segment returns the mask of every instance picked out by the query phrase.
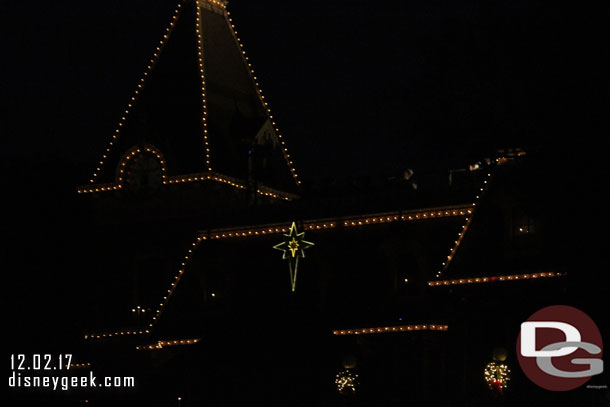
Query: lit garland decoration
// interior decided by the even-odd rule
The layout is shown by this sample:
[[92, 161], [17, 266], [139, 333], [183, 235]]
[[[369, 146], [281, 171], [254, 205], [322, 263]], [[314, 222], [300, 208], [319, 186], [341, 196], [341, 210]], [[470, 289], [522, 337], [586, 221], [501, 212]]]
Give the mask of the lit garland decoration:
[[[153, 56], [150, 60], [136, 88], [131, 97], [115, 130], [101, 159], [90, 180], [90, 183], [94, 183], [100, 173], [105, 161], [110, 153], [112, 147], [118, 138], [136, 99], [142, 91], [147, 78], [155, 65], [163, 48], [170, 36], [179, 17], [182, 4], [178, 4], [171, 21], [158, 45], [155, 49]], [[122, 186], [113, 185], [113, 187], [108, 189], [108, 186], [104, 185], [97, 189], [105, 188], [102, 190], [120, 189]]]
[[448, 325], [431, 324], [424, 324], [422, 325], [408, 325], [392, 326], [369, 328], [348, 329], [340, 330], [333, 330], [333, 335], [352, 335], [367, 334], [390, 333], [403, 332], [427, 330], [436, 331], [448, 331]]
[[288, 260], [291, 283], [291, 288], [293, 292], [295, 292], [299, 258], [305, 258], [305, 250], [314, 245], [313, 243], [304, 240], [304, 236], [305, 232], [298, 233], [295, 222], [292, 222], [289, 233], [284, 235], [287, 239], [280, 243], [272, 247], [283, 252], [282, 258]]
[[504, 364], [493, 362], [488, 363], [484, 370], [484, 377], [489, 386], [491, 390], [501, 391], [507, 387], [507, 384], [510, 380], [510, 369]]
[[345, 369], [337, 374], [335, 378], [335, 383], [337, 387], [337, 391], [344, 396], [350, 396], [355, 394], [358, 383], [358, 375], [354, 373], [349, 369]]
[[496, 276], [477, 277], [449, 280], [431, 281], [427, 282], [429, 286], [437, 286], [460, 285], [467, 284], [488, 283], [525, 280], [545, 278], [560, 277], [564, 276], [568, 273], [548, 272], [540, 272], [538, 273], [529, 273], [508, 275]]

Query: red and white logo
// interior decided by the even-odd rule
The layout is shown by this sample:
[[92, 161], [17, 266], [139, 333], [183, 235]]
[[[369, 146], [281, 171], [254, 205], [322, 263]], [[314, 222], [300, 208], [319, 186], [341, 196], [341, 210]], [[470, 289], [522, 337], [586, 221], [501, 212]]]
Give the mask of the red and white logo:
[[555, 391], [565, 391], [574, 389], [586, 383], [592, 376], [602, 373], [603, 369], [602, 350], [602, 340], [600, 332], [593, 320], [583, 312], [573, 307], [561, 305], [544, 307], [529, 317], [527, 321], [521, 324], [521, 329], [517, 342], [517, 352], [519, 364], [528, 378], [541, 387]]

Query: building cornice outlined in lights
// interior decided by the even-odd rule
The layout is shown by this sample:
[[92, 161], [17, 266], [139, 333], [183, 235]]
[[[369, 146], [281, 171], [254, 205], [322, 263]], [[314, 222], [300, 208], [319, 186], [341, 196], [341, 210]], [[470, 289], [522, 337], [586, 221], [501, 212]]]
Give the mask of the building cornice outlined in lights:
[[366, 328], [345, 329], [337, 330], [333, 330], [333, 335], [339, 336], [350, 335], [377, 334], [422, 331], [428, 330], [431, 331], [448, 331], [449, 327], [445, 324], [418, 324], [416, 325], [405, 325], [389, 326]]
[[535, 273], [528, 273], [493, 276], [484, 276], [445, 280], [428, 281], [428, 285], [432, 287], [443, 286], [465, 285], [472, 284], [494, 283], [499, 282], [518, 281], [536, 279], [541, 279], [563, 277], [567, 275], [567, 273], [552, 272], [539, 272]]
[[[137, 330], [117, 331], [102, 333], [93, 333], [85, 335], [85, 339], [108, 339], [114, 337], [128, 335], [147, 335], [151, 333], [180, 282], [188, 264], [196, 250], [202, 242], [213, 240], [251, 238], [288, 233], [293, 222], [285, 222], [237, 227], [200, 230], [181, 261], [177, 273], [174, 277], [166, 294], [156, 309], [151, 312], [152, 316], [148, 326]], [[296, 223], [301, 225], [303, 231], [326, 231], [333, 230], [339, 227], [344, 228], [359, 228], [398, 222], [419, 222], [447, 218], [467, 218], [472, 212], [472, 204], [466, 204], [398, 211], [366, 214], [346, 217], [339, 217], [304, 220]]]
[[155, 350], [162, 349], [166, 347], [192, 345], [197, 343], [201, 340], [198, 337], [193, 339], [171, 340], [159, 340], [153, 344], [142, 345], [136, 346], [136, 350]]
[[[446, 259], [442, 264], [442, 268], [436, 274], [437, 281], [428, 281], [429, 286], [437, 286], [453, 284], [461, 284], [485, 282], [493, 277], [480, 277], [478, 282], [476, 278], [451, 280], [440, 280], [441, 276], [447, 269], [454, 258], [472, 221], [474, 212], [488, 188], [492, 177], [492, 169], [489, 168], [481, 186], [477, 192], [473, 203], [440, 207], [416, 209], [351, 216], [299, 221], [303, 231], [336, 229], [339, 225], [344, 228], [356, 228], [395, 222], [411, 222], [451, 217], [463, 217], [465, 222]], [[146, 328], [140, 332], [148, 335], [155, 325], [173, 294], [195, 249], [204, 241], [211, 240], [252, 237], [287, 233], [290, 229], [291, 222], [283, 222], [279, 223], [214, 229], [200, 230], [183, 260], [177, 274], [158, 308], [154, 312], [151, 320]], [[492, 167], [502, 166], [514, 158], [499, 157], [494, 160]], [[508, 276], [500, 276], [496, 281], [507, 281], [518, 280], [520, 277]], [[102, 337], [124, 335], [124, 332], [106, 334]], [[84, 335], [92, 339], [100, 339], [100, 334], [96, 335]], [[559, 273], [545, 273], [545, 275], [537, 274], [543, 278]], [[450, 284], [449, 281], [457, 281]]]
[[[243, 190], [247, 189], [246, 182], [237, 178], [213, 172], [206, 172], [172, 176], [166, 175], [167, 171], [164, 166], [164, 162], [162, 162], [163, 173], [162, 176], [164, 185], [212, 181], [228, 185], [237, 189]], [[77, 193], [82, 194], [87, 194], [114, 191], [124, 189], [124, 180], [122, 176], [114, 182], [110, 183], [88, 185], [77, 187]], [[288, 201], [299, 199], [298, 195], [277, 190], [273, 188], [262, 185], [258, 185], [256, 194], [281, 200]], [[133, 149], [134, 154], [147, 150], [142, 150], [138, 148]]]

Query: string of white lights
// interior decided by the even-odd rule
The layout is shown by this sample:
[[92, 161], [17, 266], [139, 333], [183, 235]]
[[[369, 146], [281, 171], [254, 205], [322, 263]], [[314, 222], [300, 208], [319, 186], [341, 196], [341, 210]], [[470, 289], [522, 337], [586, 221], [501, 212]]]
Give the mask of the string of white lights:
[[405, 332], [425, 330], [438, 331], [448, 331], [448, 325], [438, 324], [423, 324], [421, 325], [405, 325], [391, 326], [368, 328], [347, 329], [339, 330], [333, 330], [333, 335], [350, 335], [369, 334], [388, 333]]
[[[162, 38], [159, 42], [142, 76], [138, 82], [137, 86], [125, 108], [117, 126], [114, 131], [106, 148], [89, 182], [93, 184], [98, 177], [113, 146], [119, 137], [122, 130], [138, 96], [140, 95], [144, 87], [147, 78], [152, 71], [167, 41], [170, 37], [174, 27], [179, 18], [182, 5], [179, 3], [174, 11], [171, 21], [168, 27], [166, 28]], [[116, 186], [111, 189], [120, 189], [120, 186]]]
[[290, 155], [284, 139], [277, 126], [268, 103], [265, 99], [265, 97], [262, 92], [257, 77], [246, 53], [240, 38], [236, 30], [231, 17], [229, 11], [226, 11], [227, 22], [235, 40], [241, 52], [241, 56], [249, 71], [252, 80], [255, 86], [260, 101], [266, 110], [267, 116], [275, 130], [281, 146], [281, 150], [287, 165], [296, 184], [300, 186], [301, 182], [295, 169], [294, 164]]
[[203, 39], [202, 28], [201, 9], [199, 3], [196, 4], [196, 23], [198, 64], [200, 74], [201, 84], [202, 121], [205, 154], [205, 162], [208, 171], [212, 171], [210, 155], [210, 148], [208, 136], [207, 117], [208, 112], [207, 109], [206, 86]]
[[[446, 217], [458, 217], [467, 216], [472, 209], [468, 204], [451, 206], [390, 212], [364, 215], [344, 218], [329, 218], [303, 221], [304, 230], [329, 230], [334, 229], [339, 225], [346, 227], [361, 227], [401, 221], [406, 222], [431, 220]], [[194, 252], [203, 241], [212, 240], [234, 238], [253, 237], [285, 233], [289, 230], [291, 222], [283, 223], [250, 226], [245, 227], [214, 229], [199, 232], [197, 237], [183, 258], [177, 273], [174, 277], [166, 294], [153, 313], [151, 320], [143, 332], [147, 334], [155, 325], [169, 301], [182, 277], [188, 263], [191, 259]], [[106, 334], [88, 335], [89, 339], [98, 339], [125, 334], [120, 332], [115, 332]]]
[[475, 210], [477, 209], [483, 195], [486, 191], [490, 183], [492, 176], [491, 169], [486, 175], [481, 186], [479, 187], [474, 200], [471, 205], [471, 209], [468, 216], [465, 218], [465, 222], [458, 234], [458, 236], [451, 247], [446, 259], [441, 263], [441, 267], [437, 272], [435, 276], [439, 280], [449, 267], [455, 256], [463, 240], [471, 225]]
[[431, 281], [427, 282], [429, 286], [442, 286], [457, 285], [472, 284], [489, 283], [513, 281], [559, 277], [565, 276], [565, 273], [551, 272], [539, 272], [537, 273], [528, 273], [507, 275], [474, 277], [448, 280]]

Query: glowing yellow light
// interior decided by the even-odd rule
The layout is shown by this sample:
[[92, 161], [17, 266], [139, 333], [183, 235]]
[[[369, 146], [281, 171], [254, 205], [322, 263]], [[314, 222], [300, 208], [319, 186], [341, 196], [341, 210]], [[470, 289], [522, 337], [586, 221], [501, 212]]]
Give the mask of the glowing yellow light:
[[354, 395], [358, 384], [358, 375], [354, 373], [349, 369], [347, 369], [342, 371], [337, 374], [335, 379], [335, 383], [337, 387], [337, 391], [342, 395], [347, 396]]
[[[295, 291], [296, 280], [299, 258], [301, 257], [305, 258], [305, 250], [314, 245], [313, 243], [303, 240], [304, 234], [305, 232], [298, 233], [295, 222], [292, 222], [289, 233], [284, 235], [288, 239], [272, 247], [275, 249], [283, 251], [283, 259], [289, 259], [289, 268], [291, 280], [292, 291]], [[286, 256], [288, 251], [290, 251], [291, 255], [290, 257]], [[258, 235], [258, 232], [254, 233]]]
[[358, 329], [340, 330], [334, 330], [332, 334], [336, 335], [368, 334], [383, 333], [401, 331], [424, 330], [428, 330], [445, 331], [449, 329], [447, 325], [436, 325], [411, 325], [391, 326], [387, 327], [367, 328]]
[[500, 391], [504, 390], [510, 380], [510, 369], [504, 364], [489, 362], [484, 369], [484, 377], [490, 388], [490, 389]]

